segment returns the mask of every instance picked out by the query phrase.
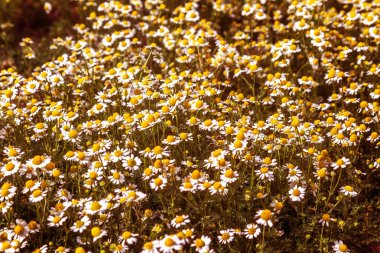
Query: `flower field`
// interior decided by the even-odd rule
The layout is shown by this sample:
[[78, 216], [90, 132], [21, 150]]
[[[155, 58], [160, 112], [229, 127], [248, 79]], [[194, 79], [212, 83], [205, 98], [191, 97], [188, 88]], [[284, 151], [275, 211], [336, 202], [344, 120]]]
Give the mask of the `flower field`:
[[[64, 1], [34, 1], [49, 21], [62, 18], [45, 38], [22, 36], [16, 44], [9, 42], [15, 24], [0, 18], [4, 53], [10, 60], [0, 58], [0, 252], [73, 252], [77, 253], [136, 252], [149, 253], [192, 252], [209, 253], [216, 252], [379, 252], [380, 236], [380, 0], [196, 0]], [[15, 2], [5, 0], [0, 5], [0, 13], [8, 13]], [[22, 56], [12, 58], [10, 50], [18, 50]], [[34, 18], [32, 14], [21, 24], [28, 24]], [[73, 26], [67, 19], [76, 20]]]

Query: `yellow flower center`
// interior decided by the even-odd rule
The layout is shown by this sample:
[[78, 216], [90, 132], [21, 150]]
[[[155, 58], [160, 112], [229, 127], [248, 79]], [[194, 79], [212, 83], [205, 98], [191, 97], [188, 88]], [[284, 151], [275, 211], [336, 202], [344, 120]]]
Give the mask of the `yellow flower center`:
[[229, 233], [223, 233], [221, 237], [223, 239], [221, 240], [225, 240], [224, 241], [229, 239], [230, 237]]
[[18, 235], [21, 235], [24, 231], [24, 230], [23, 226], [19, 225], [16, 225], [14, 228], [14, 233]]
[[339, 246], [339, 250], [342, 252], [347, 252], [348, 251], [348, 247], [344, 244], [343, 244]]
[[42, 191], [38, 189], [37, 189], [35, 190], [34, 190], [32, 194], [34, 198], [37, 198], [41, 196], [42, 195]]
[[234, 173], [232, 169], [227, 170], [224, 174], [225, 176], [225, 177], [229, 178], [233, 178], [234, 177]]
[[173, 239], [169, 238], [166, 238], [164, 242], [165, 246], [170, 247], [174, 245], [175, 243]]
[[127, 239], [131, 237], [131, 233], [132, 232], [126, 231], [122, 233], [122, 237], [123, 239]]
[[93, 227], [91, 230], [91, 235], [94, 237], [96, 237], [100, 235], [101, 233], [101, 229], [98, 227]]
[[156, 178], [155, 177], [154, 182], [156, 186], [161, 186], [163, 184], [163, 180], [160, 178]]
[[52, 221], [52, 222], [56, 224], [60, 222], [61, 218], [59, 216], [55, 216]]
[[151, 242], [146, 242], [143, 246], [143, 248], [149, 250], [153, 249], [153, 243]]
[[348, 185], [344, 187], [345, 190], [349, 192], [353, 192], [353, 187]]
[[265, 221], [267, 221], [271, 218], [272, 214], [270, 210], [268, 209], [266, 209], [262, 211], [260, 215], [260, 218], [264, 220]]
[[184, 222], [184, 218], [182, 216], [178, 216], [175, 218], [175, 222], [179, 224], [183, 222]]
[[293, 190], [293, 194], [292, 192], [293, 196], [299, 196], [301, 194], [300, 190], [297, 189]]
[[15, 167], [15, 165], [11, 162], [10, 162], [6, 164], [5, 169], [8, 171], [12, 171]]
[[196, 248], [203, 248], [205, 246], [205, 242], [201, 239], [196, 239], [195, 244]]
[[93, 211], [99, 210], [101, 208], [101, 204], [100, 206], [99, 202], [95, 201], [93, 202], [92, 203], [90, 209]]
[[42, 164], [42, 163], [44, 159], [44, 157], [42, 156], [37, 156], [39, 155], [33, 157], [35, 158], [32, 159], [32, 163], [35, 165], [39, 165]]
[[326, 213], [322, 215], [322, 219], [325, 221], [329, 221], [330, 219], [330, 215]]

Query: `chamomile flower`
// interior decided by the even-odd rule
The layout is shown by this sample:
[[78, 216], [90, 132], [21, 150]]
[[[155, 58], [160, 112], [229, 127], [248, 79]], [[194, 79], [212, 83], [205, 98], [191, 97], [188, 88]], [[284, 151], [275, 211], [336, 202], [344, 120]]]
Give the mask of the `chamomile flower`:
[[231, 183], [236, 181], [237, 180], [239, 175], [238, 174], [237, 172], [232, 170], [233, 169], [229, 169], [222, 171], [221, 180], [227, 183]]
[[85, 215], [80, 219], [74, 222], [74, 224], [70, 227], [71, 231], [78, 233], [83, 233], [87, 228], [90, 224], [91, 222], [89, 217]]
[[193, 241], [191, 245], [193, 247], [194, 247], [197, 252], [206, 252], [209, 248], [209, 246], [211, 242], [211, 238], [207, 236], [203, 236], [202, 234], [201, 238], [198, 238]]
[[327, 227], [329, 226], [329, 222], [331, 221], [335, 221], [335, 219], [331, 218], [330, 214], [328, 213], [324, 213], [321, 218], [318, 222], [321, 223], [322, 226], [327, 226]]
[[64, 222], [69, 218], [62, 212], [63, 213], [61, 213], [57, 215], [50, 215], [47, 220], [49, 221], [48, 226], [51, 227], [58, 227], [62, 226]]
[[108, 177], [108, 178], [112, 183], [117, 185], [121, 184], [125, 182], [125, 178], [124, 174], [123, 174], [120, 172], [114, 169], [110, 171], [111, 175], [109, 176]]
[[338, 240], [340, 241], [336, 241], [335, 240], [334, 245], [333, 247], [334, 253], [346, 253], [350, 252], [350, 251], [347, 245], [342, 242], [344, 241]]
[[159, 241], [158, 247], [162, 253], [169, 253], [181, 250], [182, 248], [181, 240], [175, 235], [165, 235], [164, 238]]
[[21, 165], [21, 163], [16, 161], [9, 161], [9, 162], [5, 164], [5, 165], [1, 167], [1, 174], [2, 172], [4, 176], [9, 176], [17, 173], [18, 172]]
[[131, 232], [126, 230], [119, 236], [118, 241], [120, 243], [123, 245], [131, 245], [137, 242], [137, 240], [138, 234], [134, 233]]
[[41, 201], [46, 197], [47, 193], [48, 192], [40, 189], [37, 189], [33, 191], [29, 197], [29, 201], [33, 203], [36, 203]]
[[125, 156], [125, 158], [123, 160], [123, 167], [131, 171], [133, 171], [138, 170], [140, 165], [141, 165], [141, 159], [138, 157], [132, 154], [131, 155]]
[[273, 215], [272, 211], [268, 209], [263, 209], [265, 210], [260, 210], [256, 212], [255, 218], [258, 218], [257, 223], [263, 225], [263, 226], [267, 226], [272, 227], [273, 225], [272, 219]]
[[295, 202], [301, 201], [305, 196], [305, 189], [302, 187], [296, 185], [291, 189], [289, 191], [289, 195], [291, 200]]
[[156, 191], [160, 189], [164, 189], [167, 183], [167, 179], [161, 175], [157, 177], [152, 179], [150, 182], [150, 187], [154, 190]]
[[221, 235], [218, 235], [218, 241], [223, 244], [226, 244], [232, 242], [234, 239], [234, 231], [232, 229], [228, 229], [226, 230], [222, 230], [218, 233]]
[[349, 159], [345, 157], [341, 157], [343, 158], [339, 158], [335, 163], [334, 161], [331, 165], [334, 170], [336, 170], [340, 168], [345, 168], [351, 164]]
[[349, 185], [345, 185], [347, 186], [344, 186], [340, 188], [340, 192], [346, 196], [354, 197], [357, 196], [358, 193], [353, 190], [355, 189], [351, 186]]
[[38, 155], [34, 156], [34, 157], [27, 161], [26, 166], [29, 166], [33, 168], [34, 169], [39, 169], [44, 168], [49, 162], [50, 164], [50, 157], [46, 156]]
[[255, 224], [252, 223], [248, 224], [247, 224], [245, 229], [244, 230], [244, 234], [247, 239], [250, 239], [257, 238], [257, 236], [261, 233], [261, 229]]
[[11, 236], [15, 239], [21, 241], [22, 241], [29, 235], [30, 231], [30, 230], [26, 221], [21, 219], [16, 219], [16, 223], [13, 225], [13, 229], [11, 233]]
[[186, 215], [179, 215], [177, 216], [170, 222], [171, 226], [176, 227], [174, 228], [178, 228], [184, 226], [189, 223], [190, 223], [190, 219], [188, 217], [190, 216]]
[[107, 235], [107, 231], [103, 229], [102, 229], [98, 226], [96, 226], [91, 228], [91, 233], [93, 240], [93, 242], [95, 242], [101, 238]]

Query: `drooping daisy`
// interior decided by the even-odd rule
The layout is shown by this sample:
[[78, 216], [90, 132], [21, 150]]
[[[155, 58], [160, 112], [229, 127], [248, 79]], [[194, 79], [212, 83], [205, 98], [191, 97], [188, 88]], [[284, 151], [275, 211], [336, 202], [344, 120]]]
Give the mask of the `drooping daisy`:
[[255, 170], [255, 174], [258, 176], [259, 176], [260, 179], [265, 180], [272, 181], [274, 180], [274, 176], [273, 171], [270, 170], [268, 166], [267, 168], [266, 166], [264, 167], [259, 168], [261, 169]]
[[93, 242], [94, 242], [103, 237], [106, 235], [107, 235], [107, 231], [97, 226], [96, 226], [91, 229], [91, 234], [93, 238]]
[[327, 227], [329, 226], [329, 222], [331, 221], [335, 221], [335, 219], [331, 218], [330, 214], [328, 213], [324, 213], [326, 214], [323, 214], [321, 218], [318, 222], [322, 224], [322, 226], [327, 226]]
[[344, 194], [346, 196], [354, 197], [357, 196], [357, 192], [355, 192], [353, 187], [349, 185], [345, 185], [347, 186], [344, 186], [340, 188], [340, 192]]

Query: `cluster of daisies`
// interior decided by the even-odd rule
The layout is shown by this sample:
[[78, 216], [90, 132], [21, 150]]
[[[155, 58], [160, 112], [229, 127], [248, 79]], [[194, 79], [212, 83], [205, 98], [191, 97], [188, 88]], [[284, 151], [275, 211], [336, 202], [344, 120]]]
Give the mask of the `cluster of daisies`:
[[[379, 200], [367, 198], [370, 179], [377, 176], [380, 168], [380, 114], [379, 53], [380, 37], [380, 1], [344, 0], [254, 1], [194, 0], [189, 2], [157, 0], [109, 1], [77, 1], [89, 17], [75, 27], [76, 37], [55, 38], [49, 49], [54, 57], [48, 62], [35, 68], [31, 75], [22, 75], [14, 67], [0, 71], [0, 214], [0, 252], [141, 252], [145, 253], [170, 252], [272, 252], [286, 249], [303, 252], [349, 252], [355, 248], [356, 233], [373, 219], [370, 206]], [[27, 49], [25, 58], [36, 57], [31, 39], [25, 38], [20, 46]], [[49, 11], [60, 6], [48, 5]]]

